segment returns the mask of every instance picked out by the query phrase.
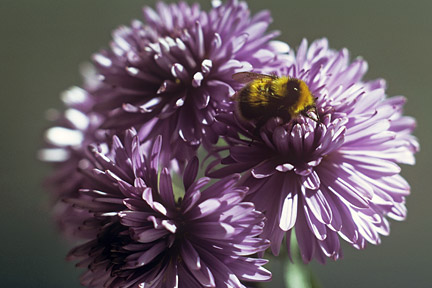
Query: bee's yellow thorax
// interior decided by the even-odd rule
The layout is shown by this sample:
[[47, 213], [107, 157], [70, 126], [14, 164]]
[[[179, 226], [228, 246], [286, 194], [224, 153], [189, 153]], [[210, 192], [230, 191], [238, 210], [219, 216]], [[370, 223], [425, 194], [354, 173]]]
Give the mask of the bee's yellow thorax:
[[270, 100], [269, 98], [270, 94], [270, 88], [273, 80], [270, 78], [262, 78], [264, 79], [259, 79], [255, 80], [250, 84], [249, 93], [250, 100], [249, 104], [254, 107], [262, 106], [266, 106]]
[[285, 97], [286, 94], [287, 96], [287, 84], [289, 80], [289, 77], [284, 76], [284, 77], [277, 78], [272, 81], [272, 90], [273, 90], [276, 97], [281, 98]]

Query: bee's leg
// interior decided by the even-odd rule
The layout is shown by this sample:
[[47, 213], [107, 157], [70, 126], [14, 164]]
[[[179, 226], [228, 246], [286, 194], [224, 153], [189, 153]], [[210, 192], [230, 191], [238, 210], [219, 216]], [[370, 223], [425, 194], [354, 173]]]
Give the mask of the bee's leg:
[[266, 124], [268, 119], [262, 118], [260, 119], [256, 122], [255, 127], [253, 132], [254, 136], [259, 137], [257, 138], [261, 138], [260, 131], [262, 127]]
[[253, 143], [255, 139], [255, 138], [259, 138], [260, 136], [260, 126], [256, 126], [253, 130], [253, 137], [252, 135], [251, 140], [248, 145], [250, 147]]
[[259, 119], [256, 123], [254, 128], [253, 129], [252, 134], [251, 141], [248, 146], [251, 146], [253, 143], [255, 138], [260, 139], [261, 137], [260, 132], [261, 128], [265, 125], [266, 121], [266, 119]]

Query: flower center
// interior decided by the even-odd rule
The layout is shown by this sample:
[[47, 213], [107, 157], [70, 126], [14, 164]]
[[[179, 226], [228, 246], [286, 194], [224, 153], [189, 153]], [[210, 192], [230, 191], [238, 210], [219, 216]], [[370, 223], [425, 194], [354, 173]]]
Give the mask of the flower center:
[[346, 119], [341, 118], [332, 120], [332, 114], [326, 114], [318, 122], [306, 116], [300, 116], [296, 119], [287, 123], [281, 123], [272, 127], [268, 125], [261, 134], [262, 137], [268, 146], [273, 147], [274, 158], [279, 168], [275, 168], [281, 171], [286, 171], [294, 169], [295, 172], [302, 175], [310, 173], [314, 167], [318, 165], [324, 157], [342, 145], [344, 140]]

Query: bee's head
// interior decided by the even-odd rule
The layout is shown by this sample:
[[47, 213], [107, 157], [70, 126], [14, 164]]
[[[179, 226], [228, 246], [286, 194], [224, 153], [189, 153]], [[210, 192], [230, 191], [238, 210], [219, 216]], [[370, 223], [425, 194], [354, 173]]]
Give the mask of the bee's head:
[[293, 95], [300, 94], [301, 86], [301, 81], [297, 79], [293, 78], [290, 78], [286, 85], [287, 85], [287, 90], [289, 94]]

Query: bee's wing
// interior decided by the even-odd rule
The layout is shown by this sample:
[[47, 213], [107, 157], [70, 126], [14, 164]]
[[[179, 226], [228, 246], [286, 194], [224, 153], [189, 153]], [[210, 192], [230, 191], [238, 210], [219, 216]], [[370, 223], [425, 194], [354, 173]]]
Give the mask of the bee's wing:
[[268, 78], [274, 78], [273, 76], [269, 75], [251, 72], [239, 72], [232, 75], [232, 79], [240, 83], [248, 83], [252, 81], [257, 79]]

